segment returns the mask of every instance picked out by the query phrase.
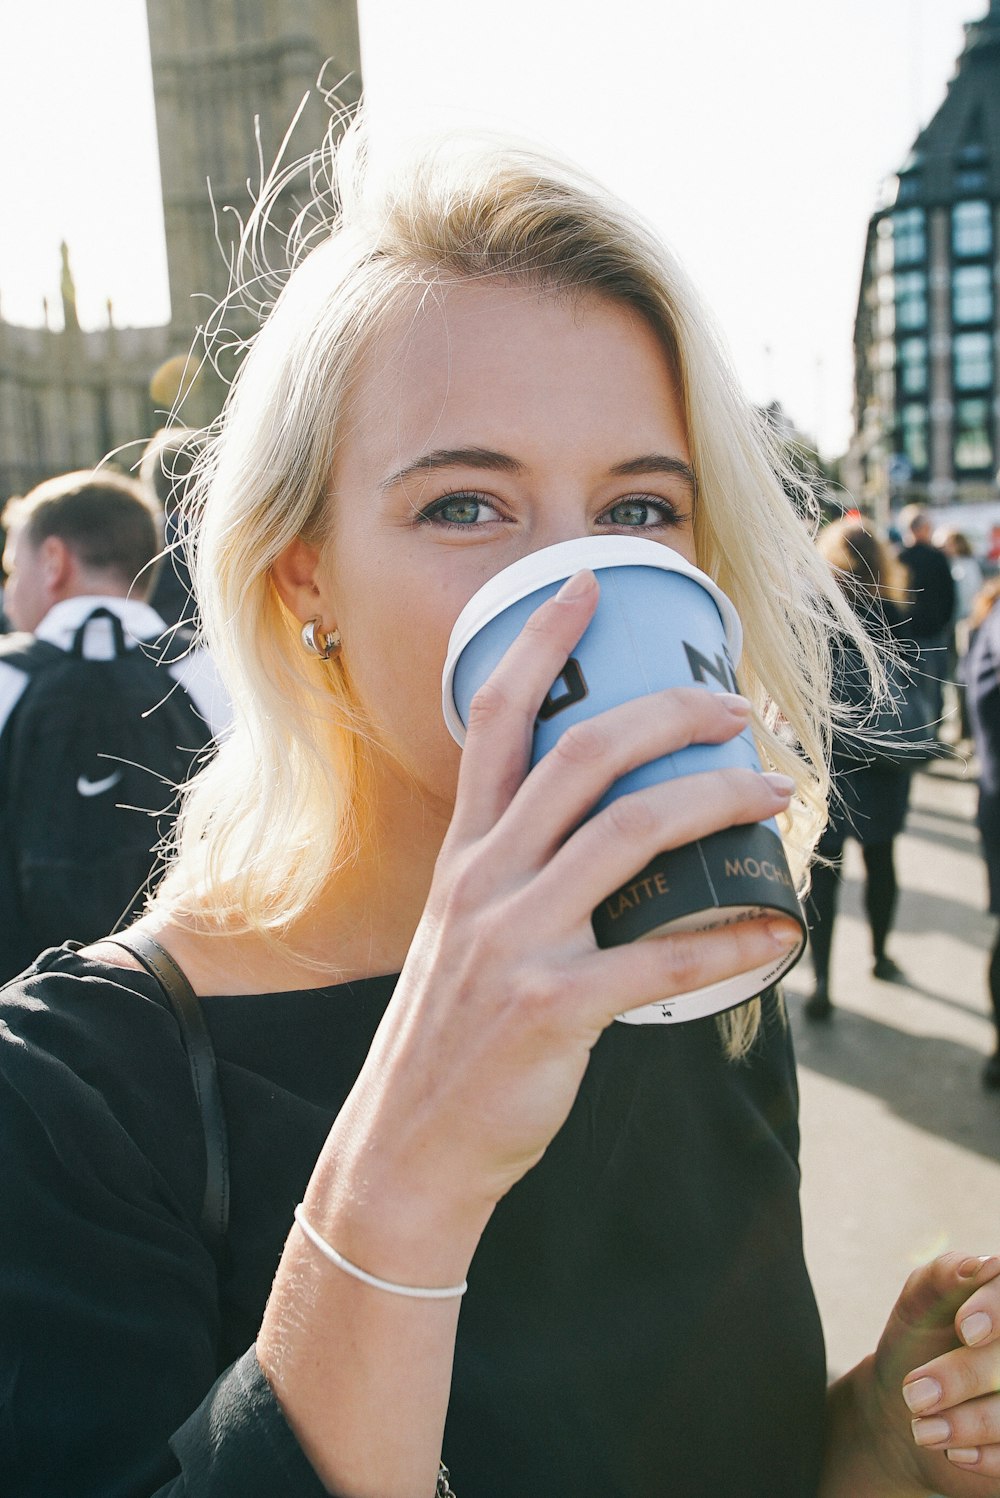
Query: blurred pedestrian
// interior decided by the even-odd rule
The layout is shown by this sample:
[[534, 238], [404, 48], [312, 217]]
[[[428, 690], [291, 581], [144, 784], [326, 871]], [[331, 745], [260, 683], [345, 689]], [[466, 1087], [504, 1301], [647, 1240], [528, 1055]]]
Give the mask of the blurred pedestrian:
[[948, 637], [955, 611], [955, 587], [948, 558], [932, 544], [932, 526], [928, 514], [918, 505], [904, 507], [897, 520], [905, 543], [899, 554], [899, 560], [909, 575], [903, 610], [908, 630], [918, 650], [917, 664], [928, 703], [934, 736], [939, 736], [943, 710], [943, 682], [947, 669]]
[[112, 472], [82, 472], [55, 477], [6, 507], [5, 604], [15, 631], [0, 641], [0, 982], [17, 974], [42, 949], [70, 939], [89, 941], [132, 912], [156, 866], [157, 846], [169, 829], [177, 788], [228, 715], [225, 695], [205, 653], [192, 648], [161, 659], [158, 647], [165, 623], [144, 600], [160, 539], [154, 511], [139, 483]]
[[948, 558], [955, 589], [955, 602], [947, 660], [947, 675], [954, 687], [958, 709], [958, 737], [960, 741], [971, 738], [964, 681], [966, 657], [969, 649], [971, 629], [970, 619], [974, 602], [984, 583], [984, 573], [972, 550], [968, 537], [962, 531], [949, 527], [942, 527], [934, 534], [934, 545]]
[[156, 498], [163, 515], [163, 557], [156, 569], [149, 598], [150, 605], [170, 627], [182, 624], [194, 626], [198, 623], [185, 540], [187, 521], [185, 502], [203, 439], [200, 432], [186, 428], [163, 428], [155, 434], [144, 450], [140, 466], [140, 480]]
[[[989, 911], [1000, 917], [1000, 607], [1000, 577], [985, 583], [974, 601], [970, 616], [972, 634], [965, 672], [968, 711], [979, 765], [979, 793], [977, 817], [983, 855], [987, 870]], [[988, 985], [996, 1034], [994, 1053], [986, 1063], [982, 1076], [984, 1087], [1000, 1090], [1000, 929], [998, 925], [988, 967]]]
[[[888, 982], [903, 976], [886, 949], [896, 908], [898, 892], [893, 843], [904, 825], [909, 800], [911, 767], [878, 754], [874, 746], [866, 746], [862, 757], [848, 734], [835, 732], [832, 759], [832, 789], [829, 822], [819, 842], [806, 909], [815, 979], [814, 991], [804, 1007], [809, 1020], [827, 1020], [834, 1010], [829, 991], [830, 960], [845, 841], [851, 837], [860, 844], [865, 867], [864, 904], [871, 934], [874, 977]], [[898, 635], [902, 625], [900, 574], [889, 550], [861, 518], [843, 517], [824, 528], [816, 545], [835, 572], [842, 589], [870, 636], [883, 646], [891, 633]], [[871, 707], [866, 673], [856, 648], [840, 641], [837, 657], [838, 686], [861, 722]]]

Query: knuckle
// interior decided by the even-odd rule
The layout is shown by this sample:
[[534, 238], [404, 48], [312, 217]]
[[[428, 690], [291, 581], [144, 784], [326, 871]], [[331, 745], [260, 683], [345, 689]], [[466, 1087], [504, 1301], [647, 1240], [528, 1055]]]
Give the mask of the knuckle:
[[[928, 1270], [923, 1266], [918, 1266], [908, 1274], [903, 1286], [902, 1297], [909, 1298], [915, 1298], [922, 1288], [924, 1278]], [[935, 1261], [931, 1268], [931, 1273], [937, 1275], [940, 1261]]]
[[602, 814], [606, 830], [613, 838], [629, 841], [643, 841], [658, 829], [658, 820], [650, 803], [641, 794], [635, 793], [623, 796], [611, 803]]
[[[451, 922], [464, 919], [471, 915], [481, 915], [488, 890], [485, 871], [480, 860], [473, 855], [455, 857], [447, 872], [435, 902], [441, 920]], [[479, 919], [477, 923], [477, 933], [491, 927], [491, 922]]]
[[588, 763], [601, 758], [608, 750], [610, 741], [608, 732], [594, 720], [586, 720], [572, 725], [562, 735], [553, 747], [554, 753], [562, 760], [570, 764]]
[[513, 981], [511, 988], [511, 998], [522, 1018], [536, 1027], [550, 1024], [554, 1008], [566, 994], [569, 981], [568, 975], [558, 968], [541, 967], [533, 965], [522, 969]]
[[666, 944], [666, 954], [667, 976], [676, 992], [682, 992], [693, 986], [700, 975], [700, 947], [689, 935], [679, 934], [669, 938]]
[[953, 1367], [948, 1370], [947, 1387], [946, 1395], [952, 1404], [965, 1406], [964, 1414], [970, 1419], [982, 1413], [981, 1407], [967, 1402], [976, 1400], [983, 1391], [980, 1380], [981, 1371], [978, 1365], [978, 1360], [955, 1359]]
[[494, 679], [490, 678], [478, 688], [470, 703], [467, 728], [469, 732], [479, 731], [491, 727], [509, 711], [510, 705], [508, 696]]
[[961, 1412], [962, 1443], [970, 1445], [993, 1444], [996, 1438], [996, 1401], [990, 1400], [978, 1400], [966, 1405]]

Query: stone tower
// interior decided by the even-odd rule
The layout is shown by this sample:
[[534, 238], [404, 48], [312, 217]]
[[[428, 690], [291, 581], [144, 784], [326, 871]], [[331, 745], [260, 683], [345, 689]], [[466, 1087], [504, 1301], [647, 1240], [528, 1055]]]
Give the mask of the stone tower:
[[211, 201], [219, 212], [219, 238], [228, 246], [238, 231], [233, 208], [245, 218], [251, 204], [247, 183], [258, 184], [260, 175], [254, 121], [259, 117], [261, 150], [265, 171], [271, 166], [303, 96], [309, 91], [311, 99], [290, 140], [290, 160], [319, 144], [329, 115], [315, 87], [322, 70], [324, 88], [334, 87], [343, 102], [356, 102], [360, 92], [360, 58], [356, 0], [185, 0], [146, 0], [163, 196], [174, 341], [187, 342], [228, 290], [228, 265], [217, 241]]
[[[122, 469], [135, 467], [145, 442], [163, 423], [192, 368], [187, 359], [197, 329], [228, 290], [228, 267], [216, 242], [208, 179], [216, 206], [232, 205], [245, 217], [250, 205], [246, 182], [259, 180], [253, 117], [260, 116], [262, 160], [269, 167], [304, 94], [311, 90], [311, 101], [290, 142], [290, 160], [318, 145], [329, 117], [315, 88], [325, 61], [324, 88], [335, 87], [342, 102], [355, 102], [361, 89], [356, 0], [147, 0], [172, 310], [170, 326], [117, 328], [109, 302], [106, 328], [81, 331], [77, 319], [69, 250], [63, 246], [61, 289], [64, 328], [22, 327], [0, 320], [0, 504], [53, 474], [94, 465], [108, 457]], [[180, 418], [195, 426], [212, 419], [220, 407], [226, 387], [206, 370], [184, 400]], [[234, 215], [222, 214], [221, 239], [232, 239]]]

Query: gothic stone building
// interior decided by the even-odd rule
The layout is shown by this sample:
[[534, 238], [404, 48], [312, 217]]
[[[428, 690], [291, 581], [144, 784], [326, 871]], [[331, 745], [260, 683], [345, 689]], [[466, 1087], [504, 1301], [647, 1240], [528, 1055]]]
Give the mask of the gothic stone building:
[[[198, 327], [228, 289], [228, 268], [216, 239], [216, 223], [205, 180], [210, 179], [216, 208], [230, 205], [245, 217], [250, 207], [245, 183], [259, 180], [255, 116], [265, 168], [273, 159], [305, 93], [312, 95], [290, 141], [293, 158], [319, 143], [328, 116], [315, 88], [320, 74], [344, 102], [356, 101], [360, 90], [360, 58], [355, 0], [147, 0], [147, 5], [172, 311], [168, 327], [115, 328], [109, 304], [108, 327], [91, 332], [79, 329], [67, 249], [63, 246], [63, 329], [19, 327], [0, 320], [0, 504], [50, 475], [95, 464], [109, 453], [118, 453], [121, 467], [131, 467], [174, 399]], [[223, 387], [207, 373], [198, 381], [183, 409], [184, 420], [199, 425], [217, 412]]]

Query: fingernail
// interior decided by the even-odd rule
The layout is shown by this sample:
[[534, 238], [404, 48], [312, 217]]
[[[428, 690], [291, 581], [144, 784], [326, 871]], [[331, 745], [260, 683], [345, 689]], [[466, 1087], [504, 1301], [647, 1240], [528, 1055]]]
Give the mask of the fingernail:
[[764, 772], [762, 777], [780, 796], [790, 796], [795, 787], [795, 783], [791, 777], [775, 772]]
[[575, 574], [563, 583], [555, 596], [555, 600], [561, 602], [574, 602], [584, 597], [591, 592], [596, 585], [596, 578], [593, 570], [585, 569]]
[[988, 1260], [984, 1257], [970, 1257], [963, 1261], [958, 1268], [957, 1272], [959, 1277], [964, 1278], [971, 1278], [975, 1276]]
[[960, 1323], [960, 1332], [966, 1345], [975, 1345], [984, 1340], [992, 1330], [992, 1319], [987, 1313], [979, 1312], [969, 1316]]
[[929, 1377], [922, 1377], [904, 1386], [902, 1391], [903, 1397], [910, 1411], [914, 1414], [920, 1414], [932, 1408], [940, 1401], [943, 1391], [941, 1385], [935, 1380]]
[[716, 700], [735, 716], [747, 720], [751, 717], [751, 704], [743, 695], [722, 692], [714, 694]]
[[798, 928], [784, 921], [769, 920], [766, 924], [767, 933], [776, 947], [782, 951], [788, 951], [795, 947], [801, 940], [801, 934]]
[[981, 1453], [979, 1448], [949, 1448], [945, 1453], [948, 1460], [957, 1465], [968, 1466], [978, 1465]]
[[913, 1438], [916, 1444], [923, 1446], [930, 1445], [937, 1445], [947, 1441], [951, 1434], [951, 1428], [947, 1420], [938, 1417], [929, 1419], [917, 1419], [912, 1422]]

